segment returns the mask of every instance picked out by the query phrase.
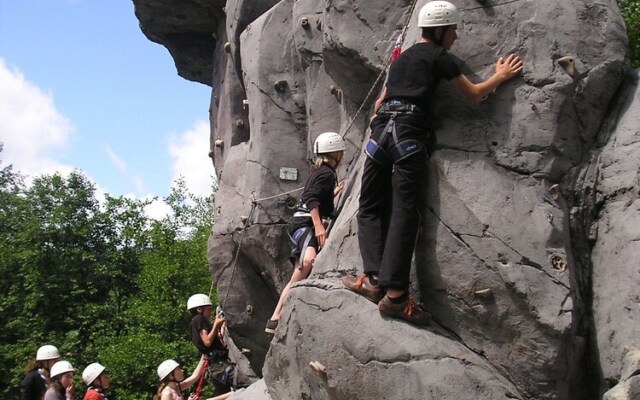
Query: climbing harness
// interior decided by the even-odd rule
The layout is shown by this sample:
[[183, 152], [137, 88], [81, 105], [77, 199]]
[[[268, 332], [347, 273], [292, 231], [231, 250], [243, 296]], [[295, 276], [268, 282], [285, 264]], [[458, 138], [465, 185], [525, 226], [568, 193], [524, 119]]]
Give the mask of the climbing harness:
[[[392, 99], [384, 102], [378, 111], [378, 115], [387, 115], [389, 119], [379, 138], [370, 137], [365, 149], [367, 156], [377, 163], [383, 166], [389, 167], [401, 160], [422, 150], [424, 146], [419, 140], [413, 139], [407, 139], [400, 141], [397, 136], [396, 127], [396, 119], [398, 115], [403, 115], [420, 114], [420, 109], [416, 106], [410, 103], [399, 100]], [[388, 153], [384, 148], [384, 141], [390, 133], [395, 143], [390, 147]]]
[[[398, 141], [395, 135], [395, 115], [390, 116], [390, 122], [393, 125], [385, 127], [385, 133], [390, 133], [393, 135], [395, 144], [386, 156], [381, 152], [380, 144], [383, 138], [367, 144], [365, 151], [367, 155], [377, 161], [377, 159], [387, 163], [393, 163], [414, 153], [420, 151], [422, 145], [420, 142], [413, 140]], [[410, 10], [406, 18], [402, 31], [396, 40], [392, 54], [381, 70], [361, 104], [346, 128], [340, 136], [344, 138], [351, 128], [364, 107], [369, 102], [371, 97], [390, 64], [399, 56], [402, 44], [406, 36], [407, 28], [413, 14], [418, 1], [413, 0]], [[241, 248], [244, 232], [251, 221], [256, 207], [260, 202], [273, 199], [300, 191], [304, 189], [303, 186], [292, 190], [271, 196], [258, 199], [252, 197], [251, 202], [251, 211], [241, 230], [235, 254], [232, 263], [232, 275], [221, 306], [223, 310], [229, 293], [229, 290], [232, 285], [238, 256]], [[522, 0], [508, 0], [500, 3], [484, 5], [460, 10], [461, 11], [470, 11], [490, 7], [492, 8], [520, 1]], [[212, 280], [209, 293], [210, 297], [214, 286], [214, 282], [212, 278]]]

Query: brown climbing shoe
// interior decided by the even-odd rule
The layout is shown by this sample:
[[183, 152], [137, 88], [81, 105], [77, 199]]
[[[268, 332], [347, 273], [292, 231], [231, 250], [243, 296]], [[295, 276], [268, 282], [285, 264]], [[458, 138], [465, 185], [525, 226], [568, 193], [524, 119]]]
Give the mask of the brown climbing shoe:
[[348, 275], [341, 278], [341, 281], [344, 287], [350, 290], [363, 296], [374, 303], [378, 304], [384, 295], [383, 289], [370, 283], [369, 279], [366, 275], [354, 276], [350, 276]]
[[431, 314], [424, 310], [414, 302], [410, 295], [404, 303], [396, 304], [392, 303], [388, 296], [385, 296], [378, 304], [379, 313], [388, 317], [402, 319], [412, 324], [419, 325], [426, 325], [430, 323], [432, 319]]

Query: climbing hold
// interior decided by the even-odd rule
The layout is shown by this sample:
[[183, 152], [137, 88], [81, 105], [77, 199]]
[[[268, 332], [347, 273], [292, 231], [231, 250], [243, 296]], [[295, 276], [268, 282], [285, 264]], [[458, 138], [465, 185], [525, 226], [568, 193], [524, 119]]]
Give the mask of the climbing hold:
[[216, 214], [220, 215], [222, 211], [221, 208], [221, 206], [218, 206], [216, 209]]
[[220, 148], [224, 147], [224, 142], [221, 138], [217, 138], [214, 143], [216, 145], [214, 146]]
[[253, 311], [253, 309], [252, 305], [248, 304], [245, 309], [245, 312], [249, 315], [251, 315]]
[[301, 26], [306, 29], [307, 28], [309, 27], [309, 22], [307, 17], [302, 17], [301, 20]]
[[244, 121], [241, 119], [237, 119], [236, 122], [236, 126], [239, 128], [244, 126]]
[[330, 87], [330, 91], [336, 98], [339, 103], [341, 103], [342, 102], [343, 92], [342, 90], [334, 85], [331, 85]]
[[226, 42], [223, 47], [225, 52], [228, 53], [232, 52], [231, 51], [231, 44], [230, 42]]
[[320, 18], [319, 17], [316, 21], [316, 27], [318, 30], [322, 30], [322, 19]]
[[493, 297], [493, 293], [491, 289], [489, 288], [486, 289], [476, 290], [475, 293], [476, 296], [480, 298], [489, 299]]
[[309, 365], [314, 372], [319, 373], [326, 374], [326, 369], [324, 365], [323, 365], [318, 361], [313, 361], [309, 363]]
[[242, 215], [241, 214], [240, 219], [243, 225], [247, 225], [246, 224], [248, 220], [248, 216]]
[[575, 64], [573, 57], [569, 56], [565, 56], [557, 60], [558, 63], [564, 70], [569, 76], [573, 77], [576, 75], [576, 71]]
[[551, 264], [552, 268], [559, 272], [563, 272], [566, 270], [567, 264], [563, 257], [562, 257], [558, 255], [553, 255], [551, 258]]
[[276, 91], [280, 92], [284, 92], [287, 86], [287, 81], [285, 80], [279, 80], [274, 83], [274, 87]]
[[559, 197], [560, 193], [560, 189], [558, 184], [555, 184], [550, 187], [549, 188], [549, 193], [550, 197], [554, 200], [557, 200]]
[[249, 102], [248, 99], [244, 99], [242, 102], [242, 108], [245, 110], [247, 110], [249, 106]]
[[215, 157], [213, 156], [215, 155], [213, 150], [210, 150], [208, 154], [209, 157], [211, 158]]
[[289, 196], [285, 199], [285, 204], [287, 208], [292, 210], [296, 208], [297, 204], [296, 198]]

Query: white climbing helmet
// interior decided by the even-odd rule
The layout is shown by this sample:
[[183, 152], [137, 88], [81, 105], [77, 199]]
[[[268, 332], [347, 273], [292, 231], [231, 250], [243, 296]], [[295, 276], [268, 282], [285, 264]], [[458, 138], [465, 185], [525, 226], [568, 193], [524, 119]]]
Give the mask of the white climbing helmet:
[[212, 305], [212, 303], [208, 295], [202, 294], [194, 294], [188, 299], [187, 304], [187, 310], [195, 309], [195, 308], [203, 306]]
[[437, 27], [442, 26], [455, 25], [459, 23], [459, 15], [456, 6], [447, 1], [431, 1], [423, 6], [419, 12], [418, 21], [418, 27], [422, 28], [425, 27]]
[[163, 361], [158, 367], [157, 372], [160, 381], [164, 380], [169, 374], [177, 368], [180, 367], [178, 363], [172, 359], [170, 359]]
[[45, 345], [40, 347], [37, 351], [36, 356], [36, 360], [39, 361], [49, 360], [53, 359], [60, 358], [60, 354], [58, 348], [52, 345]]
[[319, 135], [315, 140], [313, 150], [316, 155], [319, 154], [329, 153], [339, 151], [344, 151], [346, 147], [344, 141], [341, 136], [337, 133], [333, 132], [324, 132]]
[[86, 367], [83, 371], [82, 376], [83, 381], [86, 385], [90, 385], [95, 379], [99, 377], [101, 373], [105, 370], [105, 367], [98, 363], [92, 363]]
[[62, 360], [55, 363], [51, 368], [50, 373], [50, 377], [53, 378], [68, 372], [72, 372], [76, 370], [73, 367], [70, 362]]

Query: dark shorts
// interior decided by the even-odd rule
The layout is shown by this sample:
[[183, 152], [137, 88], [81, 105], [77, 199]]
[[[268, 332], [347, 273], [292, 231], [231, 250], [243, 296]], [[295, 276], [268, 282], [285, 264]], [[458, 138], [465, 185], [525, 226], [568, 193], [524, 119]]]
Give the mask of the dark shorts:
[[[295, 266], [298, 261], [300, 261], [302, 255], [307, 247], [313, 247], [318, 253], [319, 247], [313, 225], [309, 225], [308, 221], [302, 221], [298, 223], [294, 220], [287, 231], [291, 239], [292, 249], [289, 259], [291, 263]], [[301, 265], [299, 265], [300, 269]]]

